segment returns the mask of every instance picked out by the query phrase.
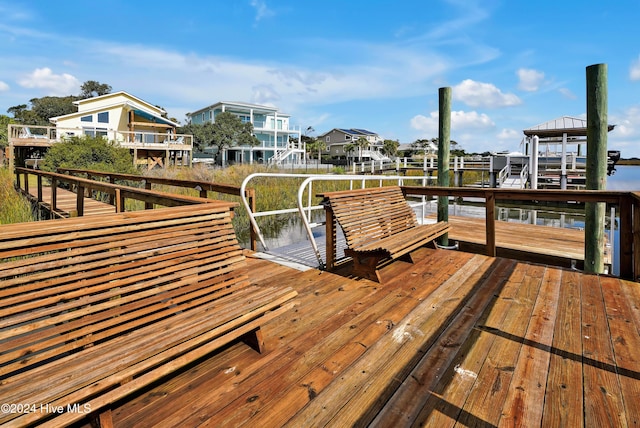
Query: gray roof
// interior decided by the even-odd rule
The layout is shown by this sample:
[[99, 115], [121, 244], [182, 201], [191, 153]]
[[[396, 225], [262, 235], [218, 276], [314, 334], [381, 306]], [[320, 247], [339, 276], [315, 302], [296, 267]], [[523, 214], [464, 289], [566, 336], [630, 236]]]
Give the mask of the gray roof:
[[[563, 116], [523, 130], [524, 134], [528, 136], [532, 136], [536, 135], [540, 137], [560, 137], [565, 133], [569, 136], [586, 136], [587, 128], [587, 121], [584, 119], [566, 116]], [[608, 125], [608, 130], [610, 131], [614, 129], [615, 125]]]

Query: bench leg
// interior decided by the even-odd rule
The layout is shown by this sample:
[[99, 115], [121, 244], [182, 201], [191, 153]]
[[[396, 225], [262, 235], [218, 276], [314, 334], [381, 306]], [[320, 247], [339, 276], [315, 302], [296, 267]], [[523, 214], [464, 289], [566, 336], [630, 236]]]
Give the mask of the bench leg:
[[110, 408], [100, 412], [98, 415], [92, 417], [90, 423], [92, 427], [97, 428], [114, 428], [111, 409]]
[[259, 353], [264, 353], [265, 348], [262, 330], [258, 328], [242, 336], [241, 340]]
[[370, 254], [364, 255], [355, 253], [351, 253], [350, 256], [352, 257], [354, 265], [353, 268], [353, 274], [377, 282], [381, 282], [377, 271], [377, 267], [381, 260], [385, 258], [385, 255]]

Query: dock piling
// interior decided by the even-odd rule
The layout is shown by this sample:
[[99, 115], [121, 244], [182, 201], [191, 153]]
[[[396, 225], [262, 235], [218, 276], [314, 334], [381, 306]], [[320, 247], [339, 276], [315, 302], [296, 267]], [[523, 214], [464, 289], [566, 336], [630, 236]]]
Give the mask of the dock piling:
[[[445, 187], [449, 187], [450, 140], [451, 112], [451, 101], [452, 89], [448, 87], [439, 88], [439, 117], [438, 172], [437, 180], [438, 186]], [[438, 221], [448, 221], [448, 196], [438, 196]], [[446, 233], [439, 238], [439, 244], [443, 246], [448, 246], [448, 233]]]
[[[606, 190], [608, 118], [607, 64], [596, 64], [587, 67], [586, 72], [587, 131], [586, 190]], [[585, 206], [585, 271], [591, 273], [604, 273], [604, 220], [606, 207], [605, 203], [587, 202]]]

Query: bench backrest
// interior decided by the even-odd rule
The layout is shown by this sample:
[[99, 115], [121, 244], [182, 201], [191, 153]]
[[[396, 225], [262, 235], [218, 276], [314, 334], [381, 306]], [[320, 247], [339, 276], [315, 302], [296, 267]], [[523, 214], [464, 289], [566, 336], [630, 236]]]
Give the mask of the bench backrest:
[[248, 285], [244, 257], [231, 223], [231, 203], [212, 203], [206, 204], [97, 216], [0, 226], [0, 379], [48, 360], [71, 354], [137, 328], [207, 304]]
[[385, 238], [418, 225], [415, 213], [406, 201], [400, 187], [394, 186], [373, 188], [323, 193], [325, 203], [329, 204], [338, 223], [343, 230], [348, 246], [352, 248], [376, 240]]

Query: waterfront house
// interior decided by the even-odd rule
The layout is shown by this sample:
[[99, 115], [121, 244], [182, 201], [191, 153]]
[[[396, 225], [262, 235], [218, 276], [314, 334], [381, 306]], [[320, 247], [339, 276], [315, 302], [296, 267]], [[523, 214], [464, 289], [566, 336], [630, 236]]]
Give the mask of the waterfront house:
[[186, 114], [189, 122], [193, 124], [203, 124], [209, 122], [214, 122], [217, 115], [223, 112], [229, 112], [239, 117], [243, 122], [252, 124], [254, 134], [261, 143], [255, 147], [238, 145], [226, 148], [219, 158], [222, 163], [270, 163], [274, 164], [289, 163], [302, 163], [305, 157], [305, 148], [301, 138], [301, 131], [292, 126], [290, 121], [291, 115], [280, 112], [278, 108], [241, 102], [234, 102], [222, 101]]
[[176, 130], [179, 124], [167, 118], [166, 111], [123, 91], [75, 101], [77, 112], [50, 118], [52, 127], [16, 125], [9, 125], [10, 161], [16, 160], [18, 166], [22, 166], [30, 157], [42, 155], [51, 144], [73, 136], [101, 136], [131, 150], [136, 165], [144, 165], [149, 169], [157, 166], [164, 167], [170, 164], [186, 165], [190, 163], [192, 148], [192, 135], [176, 135]]
[[[382, 160], [386, 158], [380, 151], [383, 146], [383, 140], [377, 133], [364, 129], [360, 129], [352, 128], [348, 129], [344, 128], [335, 128], [317, 137], [325, 143], [329, 154], [331, 158], [338, 158], [357, 157], [366, 160]], [[347, 152], [344, 147], [350, 144], [355, 145], [360, 137], [366, 139], [369, 144], [368, 148], [355, 148], [355, 150]]]

